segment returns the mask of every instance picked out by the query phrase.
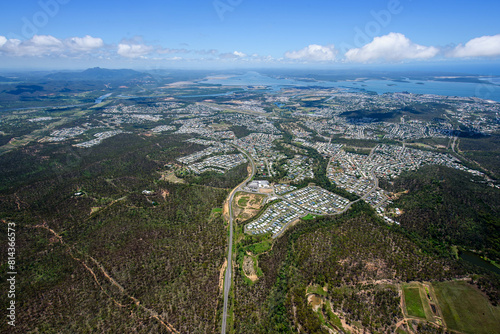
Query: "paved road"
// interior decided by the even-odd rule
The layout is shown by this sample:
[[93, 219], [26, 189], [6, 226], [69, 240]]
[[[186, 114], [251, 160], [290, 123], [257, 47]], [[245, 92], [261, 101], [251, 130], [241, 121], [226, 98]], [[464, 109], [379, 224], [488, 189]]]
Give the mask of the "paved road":
[[224, 282], [224, 300], [223, 309], [222, 324], [221, 333], [226, 334], [227, 318], [228, 299], [231, 286], [232, 262], [232, 252], [233, 230], [233, 217], [232, 204], [235, 193], [239, 190], [241, 186], [245, 184], [252, 179], [256, 170], [254, 161], [246, 152], [239, 150], [246, 155], [250, 162], [252, 171], [246, 180], [241, 184], [236, 187], [231, 193], [228, 200], [229, 212], [229, 235], [228, 248], [227, 265]]
[[[373, 192], [378, 188], [379, 181], [374, 172], [379, 165], [375, 165], [370, 171], [370, 173], [374, 181], [374, 184], [372, 188], [360, 198], [354, 201], [349, 202], [342, 210], [335, 213], [328, 215], [324, 215], [327, 216], [332, 216], [341, 214], [347, 211], [354, 204], [362, 200], [364, 200]], [[294, 221], [289, 222], [285, 225], [283, 227], [280, 231], [273, 236], [273, 238], [276, 238], [280, 236], [286, 229], [290, 224], [296, 221], [297, 220], [292, 220]], [[373, 148], [370, 154], [370, 159], [375, 149], [377, 147]], [[317, 215], [315, 213], [309, 212], [310, 213]], [[279, 196], [278, 197], [282, 199], [282, 198], [283, 197]], [[305, 215], [301, 217], [301, 218], [305, 216]]]
[[[374, 186], [366, 193], [360, 198], [354, 201], [349, 202], [342, 210], [332, 214], [326, 216], [332, 216], [341, 214], [347, 211], [354, 204], [360, 201], [365, 199], [373, 192], [378, 188], [379, 181], [374, 172], [379, 165], [375, 165], [370, 171], [370, 173], [374, 181]], [[289, 222], [272, 237], [275, 238], [279, 237], [286, 229], [290, 225], [297, 220], [294, 220]], [[378, 145], [371, 149], [368, 159], [371, 159]], [[329, 165], [330, 163], [332, 157], [329, 157]], [[281, 195], [276, 197], [283, 199]], [[317, 215], [316, 213], [308, 212], [309, 213]], [[326, 170], [328, 171], [329, 166]], [[304, 217], [305, 216], [300, 217], [300, 218]]]

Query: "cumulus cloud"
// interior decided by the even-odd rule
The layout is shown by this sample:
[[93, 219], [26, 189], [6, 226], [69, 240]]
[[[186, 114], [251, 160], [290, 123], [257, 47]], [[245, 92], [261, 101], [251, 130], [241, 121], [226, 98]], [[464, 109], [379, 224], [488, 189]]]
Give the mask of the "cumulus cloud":
[[[117, 51], [118, 55], [129, 58], [146, 58], [146, 56], [162, 55], [173, 54], [185, 54], [193, 52], [185, 48], [178, 49], [172, 48], [165, 48], [161, 46], [157, 45], [148, 45], [144, 40], [142, 36], [135, 36], [129, 39], [124, 39], [118, 44]], [[165, 59], [173, 59], [171, 58], [162, 58]]]
[[51, 48], [55, 47], [58, 48], [62, 48], [63, 44], [60, 40], [52, 36], [48, 35], [34, 35], [31, 40], [31, 44], [37, 46]]
[[223, 53], [219, 55], [219, 58], [221, 59], [232, 60], [230, 59], [236, 60], [234, 59], [239, 59], [247, 57], [248, 56], [244, 53], [239, 51], [235, 51], [231, 53]]
[[322, 46], [320, 45], [312, 44], [300, 50], [287, 52], [285, 53], [285, 57], [289, 59], [305, 61], [319, 62], [328, 61], [334, 61], [338, 52], [333, 45]]
[[[0, 55], [12, 57], [61, 57], [78, 58], [82, 56], [93, 56], [100, 57], [104, 55], [109, 58], [117, 57], [136, 58], [144, 58], [156, 55], [199, 53], [197, 54], [218, 55], [218, 50], [189, 50], [184, 48], [180, 49], [164, 48], [160, 46], [156, 46], [148, 45], [140, 36], [129, 39], [124, 39], [117, 45], [106, 45], [102, 39], [88, 35], [81, 37], [72, 37], [64, 39], [59, 39], [50, 35], [35, 35], [31, 38], [26, 40], [12, 39], [0, 35]], [[236, 58], [241, 58], [246, 56], [243, 52], [236, 51], [230, 55]], [[160, 58], [167, 60], [173, 59], [171, 58]]]
[[74, 37], [63, 40], [57, 38], [49, 35], [35, 35], [30, 39], [23, 41], [16, 39], [8, 39], [4, 36], [0, 36], [0, 53], [12, 56], [59, 56], [77, 52], [79, 53], [101, 48], [104, 46], [102, 39], [98, 38], [94, 38], [88, 35], [82, 38], [78, 37]]
[[95, 38], [88, 35], [86, 35], [86, 36], [82, 38], [78, 37], [73, 37], [66, 40], [66, 45], [72, 49], [82, 51], [88, 51], [101, 48], [104, 46], [104, 41], [100, 38]]
[[414, 43], [404, 35], [400, 33], [390, 33], [387, 35], [379, 37], [375, 37], [373, 41], [362, 47], [348, 50], [345, 55], [346, 60], [350, 62], [360, 62], [365, 63], [381, 61], [397, 62], [410, 59], [427, 59], [435, 57], [439, 52], [439, 48], [424, 46]]
[[500, 56], [500, 34], [492, 36], [484, 36], [472, 39], [464, 45], [460, 44], [450, 52], [446, 56], [453, 57], [493, 57]]
[[238, 57], [243, 58], [241, 57], [246, 57], [246, 54], [242, 52], [236, 51], [234, 51], [233, 54]]
[[7, 43], [7, 38], [4, 36], [0, 36], [0, 48], [5, 44]]
[[64, 51], [65, 47], [62, 41], [50, 35], [35, 35], [30, 39], [25, 41], [21, 41], [17, 39], [7, 39], [2, 36], [0, 44], [0, 52], [10, 55], [19, 56], [42, 56], [46, 55], [59, 54]]
[[153, 52], [154, 48], [150, 46], [143, 44], [119, 44], [118, 47], [117, 53], [122, 56], [125, 57], [130, 58], [134, 58], [143, 57]]

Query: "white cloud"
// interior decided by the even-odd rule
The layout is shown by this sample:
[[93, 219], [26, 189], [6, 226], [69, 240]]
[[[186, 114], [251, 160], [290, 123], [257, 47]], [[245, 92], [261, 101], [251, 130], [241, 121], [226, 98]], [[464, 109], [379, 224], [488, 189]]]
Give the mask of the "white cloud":
[[457, 47], [447, 54], [447, 56], [452, 57], [491, 57], [500, 56], [500, 34], [492, 36], [484, 36], [472, 39], [464, 45], [460, 44]]
[[400, 33], [390, 33], [387, 35], [379, 37], [375, 37], [373, 41], [361, 48], [352, 49], [347, 51], [345, 55], [346, 60], [352, 62], [359, 62], [366, 63], [380, 61], [382, 60], [392, 62], [397, 62], [409, 59], [427, 59], [435, 57], [439, 53], [439, 49], [431, 46], [429, 47], [420, 45], [414, 43], [404, 35]]
[[235, 51], [231, 53], [223, 53], [219, 55], [219, 58], [222, 59], [229, 60], [233, 59], [233, 60], [237, 59], [241, 59], [246, 57], [248, 56], [244, 53], [239, 51]]
[[89, 51], [101, 48], [104, 46], [102, 39], [98, 38], [94, 38], [88, 35], [82, 38], [78, 37], [69, 38], [63, 41], [55, 37], [48, 35], [35, 35], [30, 39], [23, 41], [16, 39], [8, 39], [3, 36], [0, 36], [0, 51], [1, 53], [13, 56], [34, 56], [38, 57], [45, 56], [62, 56], [77, 52]]
[[[124, 39], [117, 45], [106, 45], [102, 39], [88, 35], [81, 37], [71, 37], [63, 40], [49, 35], [36, 35], [27, 40], [10, 39], [0, 35], [0, 55], [14, 57], [55, 57], [78, 58], [82, 56], [93, 56], [98, 58], [103, 55], [109, 58], [117, 57], [136, 58], [146, 58], [146, 56], [173, 54], [188, 54], [197, 50], [163, 48], [160, 46], [152, 46], [145, 43], [141, 37], [135, 37], [131, 39]], [[237, 58], [246, 56], [242, 53], [236, 50], [232, 56]], [[212, 54], [217, 54], [217, 50], [202, 50], [201, 53]]]
[[312, 44], [300, 50], [287, 52], [285, 53], [285, 57], [289, 59], [305, 61], [319, 62], [326, 61], [334, 61], [338, 52], [333, 45], [322, 46], [320, 45]]
[[96, 49], [102, 48], [104, 45], [103, 39], [99, 38], [95, 38], [88, 35], [86, 35], [86, 36], [82, 38], [78, 37], [73, 37], [66, 40], [66, 45], [72, 49], [80, 51], [90, 51]]
[[64, 49], [64, 45], [62, 41], [50, 35], [35, 35], [30, 39], [25, 41], [21, 41], [17, 39], [6, 39], [5, 37], [1, 38], [0, 52], [11, 55], [18, 56], [43, 56], [55, 54], [60, 54]]
[[58, 39], [52, 36], [48, 35], [34, 35], [30, 41], [31, 45], [39, 47], [56, 48], [61, 48], [63, 47], [63, 43]]
[[238, 57], [243, 58], [241, 57], [246, 57], [247, 55], [245, 53], [237, 51], [234, 51], [233, 54]]
[[144, 57], [145, 55], [149, 54], [154, 51], [154, 47], [143, 44], [119, 44], [118, 47], [117, 53], [123, 57], [132, 58]]
[[190, 50], [186, 49], [180, 49], [162, 48], [156, 48], [156, 53], [161, 54], [177, 54], [181, 53], [183, 54], [192, 52]]
[[219, 53], [218, 50], [214, 49], [210, 49], [208, 50], [202, 49], [204, 50], [199, 50], [193, 51], [197, 54], [204, 55], [217, 55]]

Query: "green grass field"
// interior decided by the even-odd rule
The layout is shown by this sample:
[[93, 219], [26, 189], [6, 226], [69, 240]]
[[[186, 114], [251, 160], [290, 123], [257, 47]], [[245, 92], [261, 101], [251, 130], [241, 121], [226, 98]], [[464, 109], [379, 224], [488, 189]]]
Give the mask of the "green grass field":
[[241, 207], [246, 207], [248, 203], [249, 199], [248, 197], [243, 197], [239, 199], [238, 204]]
[[404, 287], [404, 294], [405, 298], [406, 308], [408, 315], [421, 318], [426, 318], [425, 313], [420, 295], [420, 289], [417, 287]]
[[322, 216], [309, 214], [307, 215], [301, 219], [305, 221], [312, 220], [318, 217], [320, 217]]
[[308, 286], [306, 291], [308, 295], [309, 294], [316, 294], [325, 297], [327, 297], [328, 293], [323, 288], [323, 287], [316, 285], [310, 285], [312, 286]]
[[222, 208], [213, 208], [212, 211], [213, 214], [218, 213], [222, 213], [223, 209], [222, 211]]
[[447, 326], [451, 329], [466, 333], [491, 334], [500, 333], [500, 306], [494, 307], [484, 295], [479, 292], [476, 288], [465, 282], [441, 282], [433, 284], [435, 292]]
[[247, 251], [248, 250], [251, 252], [256, 255], [259, 254], [266, 252], [271, 249], [272, 243], [273, 242], [269, 240], [265, 240], [265, 241], [259, 243], [253, 244], [247, 247]]
[[328, 319], [329, 322], [335, 326], [340, 329], [343, 329], [342, 324], [340, 319], [337, 315], [332, 312], [330, 303], [327, 299], [324, 309], [326, 310], [326, 315]]

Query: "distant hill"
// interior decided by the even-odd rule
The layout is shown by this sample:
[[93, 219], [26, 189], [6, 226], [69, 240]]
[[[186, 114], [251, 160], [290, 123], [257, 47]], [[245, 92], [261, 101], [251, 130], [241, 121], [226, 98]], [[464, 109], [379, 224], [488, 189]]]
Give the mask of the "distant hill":
[[44, 79], [52, 80], [75, 81], [79, 80], [100, 81], [113, 81], [117, 80], [122, 81], [126, 80], [130, 80], [153, 79], [150, 75], [133, 70], [129, 69], [105, 69], [97, 67], [88, 69], [82, 72], [59, 72], [47, 75]]

